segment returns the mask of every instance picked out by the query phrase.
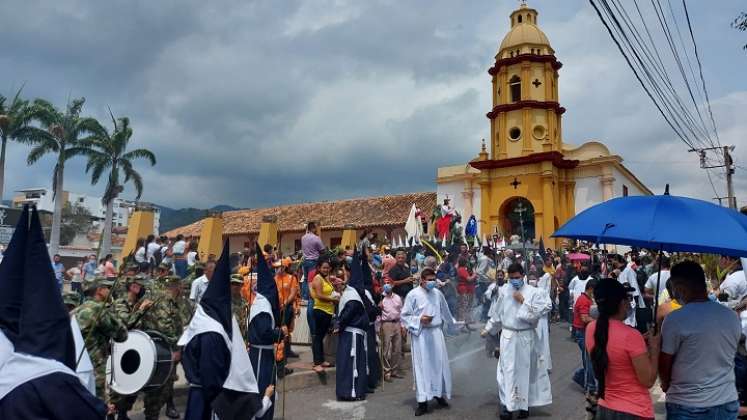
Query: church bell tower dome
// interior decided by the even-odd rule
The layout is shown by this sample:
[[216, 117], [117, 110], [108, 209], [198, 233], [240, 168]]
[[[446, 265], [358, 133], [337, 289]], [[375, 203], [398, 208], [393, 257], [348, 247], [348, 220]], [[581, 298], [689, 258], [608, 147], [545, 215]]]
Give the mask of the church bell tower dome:
[[524, 3], [510, 15], [511, 25], [511, 29], [504, 38], [500, 46], [496, 59], [509, 58], [524, 54], [549, 55], [554, 55], [554, 51], [550, 45], [549, 39], [537, 25], [538, 12]]

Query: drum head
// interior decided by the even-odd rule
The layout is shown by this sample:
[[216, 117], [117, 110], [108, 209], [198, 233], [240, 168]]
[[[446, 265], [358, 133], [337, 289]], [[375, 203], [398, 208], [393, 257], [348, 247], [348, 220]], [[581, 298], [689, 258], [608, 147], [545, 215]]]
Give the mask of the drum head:
[[115, 343], [112, 347], [112, 353], [107, 362], [106, 380], [112, 390], [122, 395], [131, 395], [136, 393], [146, 386], [154, 372], [157, 355], [155, 346], [149, 335], [141, 331], [133, 330], [128, 332], [128, 339], [122, 343]]

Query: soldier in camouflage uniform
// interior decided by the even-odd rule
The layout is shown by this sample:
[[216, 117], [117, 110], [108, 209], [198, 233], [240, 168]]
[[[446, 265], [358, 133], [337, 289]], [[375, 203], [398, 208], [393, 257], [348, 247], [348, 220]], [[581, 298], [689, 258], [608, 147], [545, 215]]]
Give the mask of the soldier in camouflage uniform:
[[[126, 277], [124, 283], [126, 294], [115, 299], [113, 304], [114, 310], [119, 318], [126, 326], [128, 330], [135, 329], [140, 320], [153, 304], [153, 301], [145, 298], [146, 286], [146, 279], [144, 275], [139, 274], [133, 277]], [[127, 419], [127, 413], [134, 403], [138, 395], [124, 396], [111, 391], [111, 401], [115, 406], [117, 410], [119, 420]]]
[[102, 277], [96, 277], [88, 286], [93, 297], [76, 308], [73, 312], [79, 324], [88, 351], [93, 364], [96, 377], [96, 393], [97, 397], [107, 402], [105, 387], [105, 367], [107, 358], [110, 354], [110, 346], [109, 341], [124, 342], [127, 338], [127, 328], [107, 303], [109, 295], [113, 282]]
[[230, 281], [231, 287], [231, 301], [232, 311], [236, 319], [245, 344], [247, 344], [247, 330], [248, 324], [249, 308], [241, 294], [241, 288], [243, 285], [243, 279], [241, 275], [237, 274], [233, 274]]
[[63, 292], [62, 296], [63, 302], [69, 313], [79, 306], [81, 302], [81, 298], [79, 292]]
[[[155, 332], [170, 347], [175, 364], [179, 359], [180, 355], [176, 343], [183, 330], [183, 323], [178, 305], [178, 297], [181, 285], [179, 277], [162, 277], [156, 281], [154, 288], [160, 290], [153, 295], [154, 300], [143, 299], [143, 303], [151, 302], [144, 310], [137, 310], [130, 316], [131, 328], [137, 329], [151, 333]], [[159, 418], [160, 409], [169, 398], [169, 389], [173, 386], [173, 382], [176, 378], [176, 367], [175, 365], [168, 382], [159, 388], [149, 388], [143, 391], [144, 415], [146, 420], [154, 420]], [[118, 409], [118, 419], [127, 419], [127, 413], [135, 402], [137, 395], [131, 395], [121, 400]], [[179, 415], [172, 403], [167, 405], [167, 417], [178, 419]]]

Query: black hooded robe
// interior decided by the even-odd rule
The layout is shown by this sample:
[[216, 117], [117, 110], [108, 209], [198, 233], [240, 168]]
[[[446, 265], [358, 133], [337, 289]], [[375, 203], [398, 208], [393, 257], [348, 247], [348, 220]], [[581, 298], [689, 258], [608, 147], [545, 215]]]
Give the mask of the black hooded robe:
[[0, 419], [27, 420], [99, 420], [105, 417], [107, 409], [106, 405], [84, 388], [77, 376], [59, 372], [55, 372], [26, 382], [16, 388], [0, 400]]
[[[264, 312], [255, 316], [249, 324], [248, 333], [248, 340], [250, 344], [249, 351], [249, 355], [257, 380], [258, 389], [263, 390], [269, 385], [276, 385], [275, 353], [273, 344], [279, 341], [281, 336], [280, 329], [275, 327], [272, 318], [269, 313]], [[271, 397], [273, 404], [264, 415], [258, 419], [267, 420], [272, 419], [274, 415], [274, 407], [275, 395]], [[266, 348], [260, 348], [256, 346], [268, 347]]]
[[[364, 307], [360, 302], [352, 300], [345, 304], [338, 316], [339, 328], [339, 336], [336, 357], [336, 397], [341, 400], [358, 399], [365, 399], [368, 388], [368, 375], [367, 356], [365, 348], [367, 339], [361, 334], [351, 332], [348, 327], [365, 332], [369, 324], [369, 320]], [[355, 340], [355, 359], [352, 355], [353, 340]], [[354, 375], [357, 370], [357, 377]]]

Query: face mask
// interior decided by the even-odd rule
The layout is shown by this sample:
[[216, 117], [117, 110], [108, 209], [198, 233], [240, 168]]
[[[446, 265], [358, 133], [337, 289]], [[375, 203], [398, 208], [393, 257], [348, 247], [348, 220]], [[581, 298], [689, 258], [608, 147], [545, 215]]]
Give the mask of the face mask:
[[416, 274], [418, 272], [418, 268], [414, 266], [412, 267], [411, 268], [411, 274]]
[[627, 318], [633, 318], [635, 315], [635, 309], [631, 302], [627, 310]]
[[431, 280], [426, 282], [426, 289], [430, 291], [436, 288], [436, 281]]
[[534, 279], [530, 280], [528, 280], [528, 284], [535, 287], [537, 286], [538, 281]]
[[384, 293], [386, 294], [390, 294], [392, 290], [392, 285], [390, 284], [385, 284], [383, 287]]
[[513, 288], [517, 289], [518, 290], [522, 288], [524, 283], [523, 279], [515, 279], [511, 278], [509, 281]]

